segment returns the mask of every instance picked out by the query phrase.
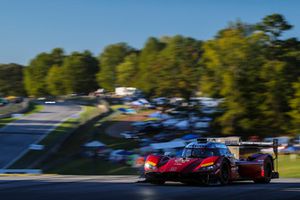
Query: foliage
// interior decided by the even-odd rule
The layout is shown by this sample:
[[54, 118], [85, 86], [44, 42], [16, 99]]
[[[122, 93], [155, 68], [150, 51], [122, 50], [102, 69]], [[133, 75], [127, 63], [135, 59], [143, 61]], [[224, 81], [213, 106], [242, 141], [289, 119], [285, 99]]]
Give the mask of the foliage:
[[146, 42], [140, 53], [139, 58], [138, 68], [137, 83], [137, 87], [141, 89], [143, 91], [148, 95], [152, 95], [157, 85], [157, 78], [155, 73], [154, 72], [155, 66], [157, 62], [158, 58], [159, 55], [162, 49], [164, 49], [164, 48], [166, 44], [156, 38], [152, 37], [150, 37]]
[[[219, 109], [221, 111], [213, 124], [221, 128], [219, 131], [224, 134], [255, 135], [279, 135], [283, 133], [295, 134], [300, 131], [299, 124], [300, 115], [298, 103], [299, 99], [300, 57], [300, 43], [297, 38], [283, 38], [284, 32], [293, 28], [281, 14], [273, 14], [265, 17], [259, 22], [254, 24], [248, 24], [240, 21], [232, 22], [225, 28], [219, 31], [213, 39], [206, 41], [201, 41], [179, 35], [148, 38], [143, 48], [136, 50], [124, 43], [118, 43], [107, 46], [97, 59], [89, 52], [74, 52], [67, 56], [61, 48], [54, 49], [49, 53], [38, 54], [25, 69], [24, 78], [25, 88], [28, 95], [37, 96], [51, 95], [55, 96], [73, 93], [87, 93], [95, 90], [100, 87], [110, 91], [119, 86], [136, 87], [142, 90], [147, 97], [161, 96], [182, 97], [188, 99], [199, 91], [206, 96], [225, 98]], [[11, 64], [5, 66], [0, 66], [0, 92], [6, 95], [19, 94], [25, 94], [22, 85], [22, 67]]]
[[110, 45], [105, 48], [103, 53], [99, 56], [99, 60], [101, 67], [101, 69], [97, 75], [98, 84], [103, 88], [110, 91], [113, 91], [116, 85], [116, 69], [118, 65], [122, 63], [125, 57], [130, 54], [133, 50], [133, 49], [126, 44], [124, 43], [120, 43], [116, 44]]
[[92, 56], [90, 52], [86, 51], [82, 53], [77, 52], [73, 52], [70, 56], [66, 57], [62, 66], [64, 75], [64, 82], [67, 93], [87, 93], [93, 91], [98, 88], [97, 87], [96, 78], [95, 76], [98, 71], [98, 63], [96, 59]]
[[166, 94], [171, 96], [181, 96], [187, 99], [196, 91], [197, 91], [199, 79], [199, 67], [198, 62], [200, 58], [202, 49], [201, 48], [201, 42], [194, 39], [181, 36], [177, 35], [170, 39], [165, 48], [161, 52], [158, 58], [157, 62], [154, 66], [153, 73], [156, 77], [157, 81], [155, 92], [156, 96], [166, 96]]
[[273, 14], [265, 17], [263, 19], [261, 23], [258, 23], [257, 27], [264, 32], [270, 34], [271, 38], [275, 40], [278, 39], [276, 38], [282, 35], [283, 31], [290, 30], [292, 27], [293, 26], [289, 24], [282, 15], [278, 14]]
[[25, 89], [23, 83], [23, 76], [24, 66], [12, 63], [10, 64], [1, 64], [0, 67], [0, 95], [7, 96], [22, 96], [26, 94]]
[[133, 53], [124, 58], [124, 62], [123, 62], [116, 67], [116, 82], [118, 86], [120, 86], [131, 87], [136, 86], [136, 82], [138, 69], [138, 55], [135, 53]]
[[46, 78], [47, 88], [49, 93], [54, 96], [62, 95], [66, 93], [66, 90], [64, 82], [64, 75], [63, 68], [59, 66], [55, 65], [49, 70], [49, 71]]
[[294, 84], [295, 93], [293, 97], [291, 98], [289, 104], [290, 102], [291, 112], [290, 110], [289, 114], [292, 118], [293, 131], [299, 134], [300, 132], [300, 78], [299, 81], [295, 83]]
[[[201, 91], [210, 96], [224, 97], [225, 101], [222, 105], [223, 114], [216, 120], [222, 128], [222, 132], [226, 134], [261, 135], [279, 135], [283, 133], [291, 133], [290, 116], [297, 120], [298, 113], [295, 112], [296, 107], [297, 95], [290, 103], [289, 100], [293, 95], [295, 90], [292, 86], [299, 76], [299, 42], [295, 39], [279, 40], [278, 37], [282, 35], [283, 31], [292, 28], [281, 15], [275, 14], [270, 16], [265, 17], [258, 27], [259, 32], [245, 24], [238, 21], [236, 25], [232, 24], [227, 28], [220, 31], [215, 39], [206, 42], [203, 47], [204, 51], [200, 64], [203, 68], [201, 70], [201, 79], [200, 83]], [[295, 108], [289, 107], [294, 104]], [[292, 108], [294, 111], [290, 112]]]
[[53, 65], [61, 65], [64, 57], [64, 53], [62, 49], [56, 48], [57, 49], [53, 49], [51, 53], [42, 53], [38, 55], [32, 60], [27, 68], [26, 67], [25, 74], [25, 87], [28, 94], [34, 96], [43, 96], [49, 94], [47, 87], [46, 78], [48, 73], [50, 69]]

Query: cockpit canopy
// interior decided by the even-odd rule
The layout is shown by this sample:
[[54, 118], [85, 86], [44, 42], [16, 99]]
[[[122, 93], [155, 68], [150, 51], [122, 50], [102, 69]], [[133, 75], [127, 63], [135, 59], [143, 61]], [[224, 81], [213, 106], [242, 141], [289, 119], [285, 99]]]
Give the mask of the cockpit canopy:
[[214, 142], [202, 143], [195, 142], [188, 144], [184, 149], [182, 155], [182, 157], [187, 158], [206, 158], [212, 156], [228, 156], [232, 155], [230, 151], [226, 145], [222, 143]]

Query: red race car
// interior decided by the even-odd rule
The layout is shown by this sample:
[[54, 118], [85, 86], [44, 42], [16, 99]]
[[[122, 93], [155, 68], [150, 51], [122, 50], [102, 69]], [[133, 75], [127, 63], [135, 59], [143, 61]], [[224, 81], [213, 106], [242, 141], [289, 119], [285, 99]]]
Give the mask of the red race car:
[[[216, 184], [225, 185], [233, 181], [242, 180], [252, 180], [256, 183], [269, 183], [272, 178], [279, 178], [279, 174], [274, 166], [274, 160], [277, 160], [277, 144], [276, 139], [273, 143], [257, 142], [242, 142], [226, 143], [217, 142], [213, 139], [202, 138], [187, 145], [184, 149], [181, 157], [172, 158], [167, 156], [155, 155], [149, 155], [146, 160], [144, 165], [146, 181], [155, 184], [163, 184], [167, 181], [181, 182], [187, 184], [191, 184], [200, 183], [208, 185], [214, 185]], [[236, 159], [227, 146], [242, 146], [273, 147], [275, 158], [274, 158], [269, 154], [254, 154], [245, 159]]]

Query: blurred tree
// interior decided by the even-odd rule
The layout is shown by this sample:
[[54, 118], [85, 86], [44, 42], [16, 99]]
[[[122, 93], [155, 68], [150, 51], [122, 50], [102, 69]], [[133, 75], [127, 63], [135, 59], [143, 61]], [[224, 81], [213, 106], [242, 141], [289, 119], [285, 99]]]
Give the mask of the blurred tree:
[[116, 44], [110, 45], [105, 48], [103, 53], [99, 56], [99, 60], [101, 68], [98, 74], [97, 75], [97, 79], [99, 86], [109, 91], [113, 91], [116, 86], [116, 67], [124, 61], [124, 58], [132, 52], [133, 52], [133, 49], [126, 44], [124, 43], [120, 43]]
[[25, 70], [25, 86], [26, 90], [29, 95], [38, 96], [43, 96], [49, 94], [46, 82], [46, 77], [48, 73], [48, 72], [53, 65], [61, 65], [64, 58], [64, 53], [62, 49], [58, 48], [54, 49], [53, 49], [51, 53], [42, 53], [38, 55], [31, 61], [29, 65]]
[[132, 87], [136, 86], [138, 70], [138, 57], [136, 53], [133, 53], [124, 58], [124, 62], [123, 62], [117, 66], [116, 71], [117, 80], [116, 81], [118, 86], [131, 87]]
[[55, 96], [62, 95], [66, 94], [65, 81], [65, 74], [62, 67], [55, 65], [53, 66], [52, 66], [47, 75], [46, 81], [47, 85], [48, 92], [52, 95]]
[[[218, 32], [215, 38], [204, 43], [194, 39], [178, 35], [173, 37], [165, 36], [159, 39], [152, 37], [148, 39], [140, 52], [135, 50], [124, 43], [113, 44], [106, 47], [97, 60], [87, 51], [82, 53], [74, 52], [69, 56], [65, 56], [63, 50], [59, 48], [54, 49], [49, 53], [38, 54], [25, 69], [24, 81], [26, 90], [29, 95], [40, 96], [51, 94], [56, 95], [74, 92], [79, 93], [86, 93], [97, 88], [97, 84], [111, 92], [117, 86], [134, 86], [142, 90], [149, 96], [179, 96], [188, 98], [200, 89], [204, 95], [216, 97], [225, 97], [221, 107], [222, 112], [215, 122], [216, 126], [222, 128], [222, 132], [226, 134], [278, 134], [299, 131], [299, 111], [300, 43], [297, 38], [282, 39], [283, 32], [292, 28], [292, 27], [281, 14], [273, 14], [265, 17], [258, 24], [246, 24], [240, 21], [230, 23], [228, 27]], [[18, 86], [22, 80], [22, 66], [10, 64], [0, 66], [0, 92], [6, 95], [15, 94], [24, 94], [23, 86]]]
[[77, 52], [73, 52], [70, 56], [66, 57], [62, 66], [64, 75], [63, 78], [66, 80], [62, 81], [65, 83], [65, 88], [68, 94], [69, 93], [88, 93], [95, 90], [98, 86], [97, 85], [96, 78], [95, 76], [99, 69], [97, 59], [93, 57], [91, 53], [88, 51], [86, 51], [82, 53]]
[[260, 105], [262, 114], [261, 117], [261, 126], [265, 128], [264, 133], [273, 135], [277, 134], [281, 134], [284, 132], [288, 132], [290, 128], [290, 117], [288, 114], [291, 108], [289, 105], [289, 101], [292, 97], [295, 91], [294, 90], [293, 85], [298, 79], [300, 75], [300, 62], [299, 56], [300, 54], [299, 41], [294, 38], [283, 40], [278, 39], [283, 33], [283, 32], [292, 28], [292, 26], [286, 21], [282, 15], [278, 14], [274, 14], [265, 17], [258, 25], [258, 29], [262, 31], [267, 36], [266, 43], [266, 50], [265, 54], [266, 62], [262, 67], [260, 71], [261, 76], [264, 87], [262, 93], [263, 100]]
[[240, 25], [239, 28], [229, 28], [221, 31], [216, 39], [206, 42], [203, 46], [204, 52], [201, 64], [204, 68], [201, 72], [202, 75], [200, 85], [201, 91], [205, 94], [222, 97], [226, 99], [222, 105], [224, 111], [223, 115], [218, 118], [218, 123], [221, 125], [223, 134], [239, 134], [241, 133], [252, 134], [256, 132], [258, 128], [257, 126], [259, 122], [255, 120], [259, 114], [259, 110], [256, 105], [259, 105], [261, 86], [259, 74], [257, 73], [264, 62], [264, 35], [260, 33], [256, 33], [251, 35], [247, 33], [246, 34]]
[[297, 83], [296, 81], [293, 86], [294, 86], [295, 91], [294, 95], [290, 100], [290, 107], [292, 108], [289, 114], [291, 116], [292, 120], [292, 126], [291, 131], [295, 134], [300, 134], [300, 78]]
[[197, 91], [199, 79], [199, 67], [198, 63], [202, 53], [201, 42], [194, 39], [181, 36], [177, 35], [172, 38], [164, 49], [162, 50], [156, 63], [154, 66], [153, 73], [157, 80], [155, 92], [156, 96], [178, 96], [183, 97], [187, 99], [196, 91]]
[[263, 132], [270, 135], [280, 134], [285, 131], [288, 125], [289, 118], [287, 114], [289, 107], [288, 103], [289, 95], [289, 81], [285, 75], [287, 66], [286, 62], [278, 61], [267, 61], [262, 67], [260, 71], [261, 79], [262, 79], [263, 89], [261, 93], [262, 101], [259, 107], [261, 110], [261, 126], [265, 129]]
[[157, 85], [157, 77], [153, 70], [154, 66], [157, 64], [158, 60], [158, 56], [160, 52], [165, 46], [165, 44], [161, 42], [156, 38], [152, 37], [150, 37], [146, 42], [140, 54], [139, 59], [138, 67], [139, 67], [138, 71], [137, 82], [137, 87], [142, 90], [148, 95], [152, 95]]
[[5, 96], [13, 95], [14, 96], [23, 96], [26, 94], [23, 82], [23, 76], [24, 66], [12, 63], [8, 64], [0, 64], [0, 96], [4, 95]]
[[276, 14], [269, 15], [263, 18], [262, 22], [258, 23], [257, 26], [258, 29], [261, 30], [270, 35], [272, 40], [277, 40], [277, 38], [281, 36], [282, 32], [288, 30], [292, 28], [292, 24], [291, 26], [285, 19], [283, 15], [279, 14], [276, 13]]

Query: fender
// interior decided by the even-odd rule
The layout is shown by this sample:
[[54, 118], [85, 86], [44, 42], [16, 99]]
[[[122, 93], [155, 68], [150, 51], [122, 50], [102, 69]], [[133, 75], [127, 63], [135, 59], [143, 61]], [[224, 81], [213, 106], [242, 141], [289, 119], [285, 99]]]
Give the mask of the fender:
[[152, 155], [152, 154], [148, 156], [147, 157], [145, 163], [144, 168], [146, 172], [149, 171], [157, 171], [159, 167], [166, 163], [169, 159], [169, 157], [157, 155]]
[[274, 164], [273, 160], [274, 161], [271, 155], [269, 154], [254, 154], [248, 157], [249, 162], [250, 161], [255, 161], [265, 163], [267, 159], [271, 160], [272, 164], [272, 170], [274, 170]]
[[204, 167], [206, 167], [218, 164], [219, 162], [220, 156], [213, 156], [206, 158], [202, 160], [202, 162], [193, 170], [196, 171], [201, 168]]

